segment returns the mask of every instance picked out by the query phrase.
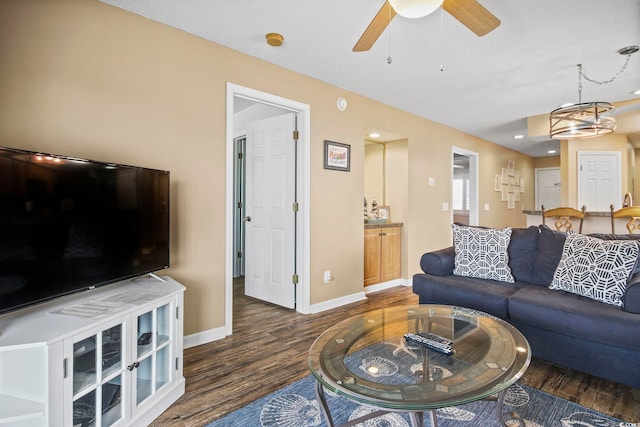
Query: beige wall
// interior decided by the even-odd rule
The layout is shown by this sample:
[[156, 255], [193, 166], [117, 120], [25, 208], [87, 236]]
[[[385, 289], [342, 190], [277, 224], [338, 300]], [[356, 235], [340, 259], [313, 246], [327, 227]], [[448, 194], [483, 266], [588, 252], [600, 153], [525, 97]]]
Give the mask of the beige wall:
[[364, 196], [367, 201], [369, 213], [374, 199], [378, 205], [384, 205], [384, 193], [383, 189], [384, 183], [384, 145], [377, 143], [367, 143], [365, 146], [364, 171]]
[[559, 154], [558, 156], [554, 156], [538, 157], [533, 159], [534, 163], [533, 164], [534, 169], [541, 168], [561, 167], [561, 159]]
[[[171, 269], [166, 272], [185, 285], [185, 334], [191, 334], [224, 326], [225, 288], [225, 216], [221, 205], [225, 199], [226, 82], [230, 82], [311, 105], [311, 266], [311, 305], [362, 291], [363, 275], [362, 199], [364, 192], [364, 129], [374, 127], [405, 136], [407, 144], [405, 177], [399, 176], [398, 186], [407, 186], [406, 196], [393, 207], [392, 216], [403, 215], [405, 246], [403, 273], [407, 279], [418, 270], [419, 256], [425, 251], [450, 244], [450, 212], [441, 211], [442, 201], [450, 202], [451, 146], [456, 145], [480, 153], [480, 206], [489, 202], [491, 211], [480, 211], [480, 224], [492, 226], [525, 225], [520, 203], [511, 211], [493, 189], [494, 175], [512, 159], [530, 185], [523, 196], [524, 204], [533, 205], [533, 159], [501, 147], [229, 49], [93, 0], [7, 0], [0, 2], [0, 145], [171, 170]], [[351, 144], [351, 173], [323, 170], [323, 141], [327, 139]], [[344, 113], [337, 110], [334, 101], [340, 96], [347, 98], [350, 106]], [[335, 279], [329, 286], [322, 283], [322, 272], [330, 268]], [[427, 186], [428, 176], [436, 179], [436, 187]]]

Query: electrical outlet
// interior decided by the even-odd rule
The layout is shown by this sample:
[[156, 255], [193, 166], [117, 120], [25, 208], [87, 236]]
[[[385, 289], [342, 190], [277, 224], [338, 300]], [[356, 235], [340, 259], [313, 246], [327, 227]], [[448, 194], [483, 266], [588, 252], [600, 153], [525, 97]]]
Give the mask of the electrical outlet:
[[489, 203], [485, 203], [484, 205], [484, 209], [485, 211], [489, 211], [490, 209], [490, 205]]
[[331, 275], [331, 274], [330, 270], [326, 270], [328, 271], [324, 271], [324, 283], [328, 283], [332, 281], [333, 279]]
[[449, 206], [448, 202], [443, 202], [442, 205], [442, 211], [447, 211], [449, 210]]

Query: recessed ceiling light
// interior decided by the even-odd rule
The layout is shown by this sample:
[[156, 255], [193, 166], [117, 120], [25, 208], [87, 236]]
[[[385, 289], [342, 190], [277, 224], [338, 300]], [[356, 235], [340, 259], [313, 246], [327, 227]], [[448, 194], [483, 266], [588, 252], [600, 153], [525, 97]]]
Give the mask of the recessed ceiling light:
[[574, 103], [568, 102], [570, 103], [565, 103], [559, 106], [559, 108], [564, 108], [574, 105]]
[[381, 135], [379, 133], [375, 132], [371, 133], [369, 135], [370, 138], [379, 138]]
[[523, 139], [524, 137], [524, 135], [514, 135], [514, 139]]
[[547, 153], [550, 154], [555, 154], [556, 152], [556, 150], [548, 150]]
[[633, 92], [632, 93], [632, 94], [639, 95], [640, 95], [640, 89], [636, 90]]

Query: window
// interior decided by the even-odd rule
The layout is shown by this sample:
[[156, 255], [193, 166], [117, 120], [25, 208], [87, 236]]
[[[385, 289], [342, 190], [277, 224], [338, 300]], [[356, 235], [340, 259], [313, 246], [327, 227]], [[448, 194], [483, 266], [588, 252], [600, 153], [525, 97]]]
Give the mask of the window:
[[453, 190], [453, 198], [452, 202], [454, 210], [469, 210], [470, 188], [470, 182], [468, 177], [462, 177], [458, 178], [454, 178], [453, 181], [452, 192]]

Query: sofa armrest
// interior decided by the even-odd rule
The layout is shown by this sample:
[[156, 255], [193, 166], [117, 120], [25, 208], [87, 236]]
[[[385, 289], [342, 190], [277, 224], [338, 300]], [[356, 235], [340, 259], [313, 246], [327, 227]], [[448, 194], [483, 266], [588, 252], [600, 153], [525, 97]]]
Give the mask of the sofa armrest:
[[423, 271], [426, 273], [437, 276], [447, 276], [453, 274], [455, 263], [455, 248], [452, 246], [439, 250], [430, 252], [423, 254], [420, 261], [420, 265]]
[[631, 278], [628, 284], [627, 283], [627, 288], [623, 298], [623, 304], [624, 302], [623, 310], [629, 312], [633, 313], [640, 314], [640, 273], [635, 273]]

